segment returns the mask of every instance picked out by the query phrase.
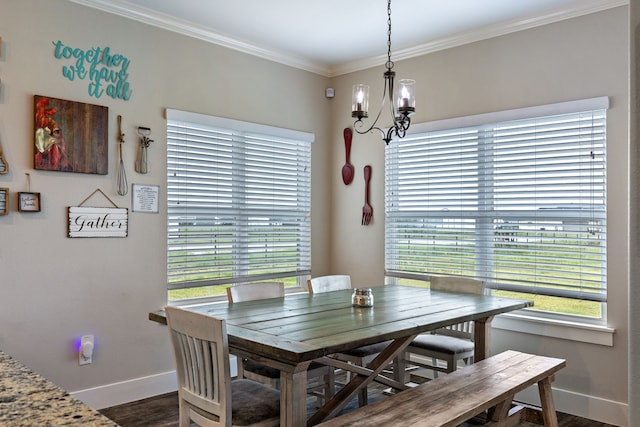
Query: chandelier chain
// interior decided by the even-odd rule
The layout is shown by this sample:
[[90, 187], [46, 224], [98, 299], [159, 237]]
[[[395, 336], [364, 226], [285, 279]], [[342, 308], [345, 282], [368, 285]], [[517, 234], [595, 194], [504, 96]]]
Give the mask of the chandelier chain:
[[393, 68], [394, 64], [391, 60], [391, 0], [388, 0], [388, 10], [387, 8], [388, 20], [388, 52], [387, 57], [388, 55], [388, 60], [386, 66], [387, 69], [390, 70]]
[[[365, 129], [362, 119], [368, 117], [368, 99], [369, 87], [365, 85], [354, 85], [352, 104], [352, 117], [356, 118], [353, 130], [360, 134], [365, 134], [375, 129], [381, 132], [383, 141], [388, 145], [394, 136], [403, 138], [411, 123], [410, 115], [415, 112], [415, 102], [413, 93], [415, 85], [415, 81], [408, 79], [399, 80], [402, 89], [395, 103], [394, 82], [396, 73], [391, 69], [395, 66], [391, 58], [391, 0], [388, 0], [387, 5], [388, 24], [387, 41], [387, 60], [385, 65], [383, 97], [381, 106], [371, 125]], [[386, 131], [380, 128], [377, 124], [388, 98], [389, 110], [391, 116], [392, 124]]]

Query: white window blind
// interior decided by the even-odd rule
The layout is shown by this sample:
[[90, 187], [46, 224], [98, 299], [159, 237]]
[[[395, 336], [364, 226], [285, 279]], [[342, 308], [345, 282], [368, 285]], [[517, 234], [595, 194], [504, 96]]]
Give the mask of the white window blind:
[[[430, 125], [431, 130], [410, 135], [386, 147], [386, 177], [385, 266], [387, 276], [424, 278], [432, 273], [482, 278], [490, 288], [597, 301], [606, 301], [606, 108], [608, 100], [600, 98], [586, 105], [595, 105], [599, 109], [581, 110], [585, 103], [561, 104], [560, 113], [490, 122], [485, 119], [499, 119], [501, 115], [479, 116], [458, 120], [467, 126], [450, 127], [455, 121]], [[554, 109], [537, 108], [505, 113], [506, 117], [540, 114]]]
[[168, 289], [245, 282], [310, 274], [310, 160], [312, 134], [173, 110], [167, 111]]

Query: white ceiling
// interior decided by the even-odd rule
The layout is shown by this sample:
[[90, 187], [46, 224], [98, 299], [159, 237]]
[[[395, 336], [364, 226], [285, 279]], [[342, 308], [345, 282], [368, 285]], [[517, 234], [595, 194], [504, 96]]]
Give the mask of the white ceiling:
[[[387, 2], [382, 0], [102, 0], [70, 0], [77, 3], [157, 26], [320, 74], [332, 76], [385, 63], [387, 46]], [[392, 60], [398, 60], [503, 34], [628, 4], [628, 0], [393, 0], [392, 5]]]

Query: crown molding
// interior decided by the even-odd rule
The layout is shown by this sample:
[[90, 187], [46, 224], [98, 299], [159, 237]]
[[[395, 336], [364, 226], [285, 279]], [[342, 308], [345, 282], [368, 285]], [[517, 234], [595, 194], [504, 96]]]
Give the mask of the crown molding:
[[331, 67], [299, 57], [269, 49], [211, 31], [202, 26], [148, 9], [131, 5], [120, 0], [68, 0], [74, 3], [89, 7], [173, 32], [231, 49], [264, 59], [325, 76], [329, 76]]
[[[544, 15], [538, 15], [505, 22], [458, 34], [454, 36], [443, 38], [409, 48], [393, 51], [393, 60], [397, 61], [409, 59], [431, 53], [480, 41], [545, 25], [598, 12], [630, 4], [628, 0], [592, 0], [583, 2], [576, 8], [557, 10]], [[387, 61], [387, 54], [337, 65], [331, 68], [328, 77], [333, 77], [382, 65]]]
[[[315, 62], [299, 57], [269, 49], [213, 32], [201, 26], [144, 8], [135, 7], [121, 0], [69, 0], [69, 1], [160, 28], [198, 39], [268, 60], [327, 77], [334, 77], [349, 73], [379, 66], [387, 61], [386, 55], [379, 56], [332, 66]], [[394, 61], [404, 60], [455, 47], [569, 19], [629, 4], [629, 0], [585, 0], [574, 8], [557, 10], [544, 15], [538, 15], [501, 23], [447, 37], [409, 48], [393, 51]]]

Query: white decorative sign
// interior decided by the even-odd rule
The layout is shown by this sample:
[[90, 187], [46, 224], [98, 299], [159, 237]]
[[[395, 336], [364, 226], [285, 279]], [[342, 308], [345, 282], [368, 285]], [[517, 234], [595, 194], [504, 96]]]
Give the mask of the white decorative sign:
[[83, 207], [68, 207], [68, 237], [72, 238], [77, 237], [127, 237], [128, 229], [128, 208]]
[[159, 207], [158, 203], [159, 193], [159, 185], [150, 185], [132, 184], [133, 191], [132, 200], [132, 211], [136, 212], [159, 213]]

